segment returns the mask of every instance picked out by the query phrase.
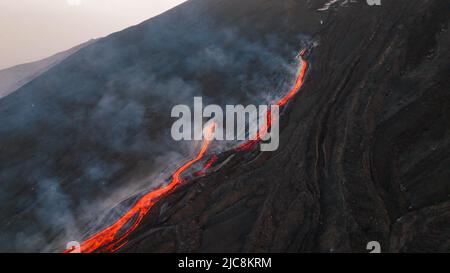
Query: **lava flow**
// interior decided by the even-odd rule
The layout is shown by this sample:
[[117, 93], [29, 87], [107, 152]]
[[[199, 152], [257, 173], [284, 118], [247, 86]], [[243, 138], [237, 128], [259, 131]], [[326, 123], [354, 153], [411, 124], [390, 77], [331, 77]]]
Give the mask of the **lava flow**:
[[[304, 82], [304, 78], [308, 68], [309, 63], [305, 60], [303, 58], [306, 53], [306, 50], [302, 50], [299, 55], [300, 57], [301, 65], [294, 85], [288, 93], [275, 104], [280, 107], [285, 106], [289, 100], [296, 95], [302, 86]], [[260, 141], [270, 128], [272, 124], [272, 117], [272, 113], [269, 109], [266, 116], [266, 120], [262, 126], [258, 130], [257, 134], [248, 141], [242, 144], [235, 148], [236, 152], [249, 150], [255, 146]]]
[[[184, 180], [180, 177], [185, 171], [204, 157], [211, 142], [211, 137], [214, 133], [216, 124], [212, 123], [205, 129], [205, 139], [197, 156], [183, 165], [174, 172], [171, 177], [171, 182], [165, 186], [148, 193], [142, 197], [119, 219], [114, 223], [101, 231], [95, 234], [82, 243], [79, 250], [81, 253], [104, 252], [115, 252], [127, 243], [127, 238], [139, 225], [144, 217], [155, 204], [158, 201], [166, 194], [178, 186]], [[301, 65], [294, 85], [287, 95], [286, 95], [275, 104], [281, 107], [285, 105], [293, 96], [297, 94], [303, 84], [305, 75], [308, 67], [308, 62], [303, 59], [306, 51], [304, 49], [300, 54]], [[271, 127], [271, 111], [269, 110], [266, 117], [266, 121], [264, 125], [260, 127], [255, 138], [238, 146], [234, 151], [239, 151], [248, 150], [258, 143]], [[213, 156], [197, 174], [202, 175], [218, 160], [217, 156]], [[68, 249], [64, 253], [71, 253], [76, 249]]]
[[[102, 252], [114, 252], [126, 244], [126, 239], [138, 226], [144, 217], [157, 201], [165, 194], [172, 190], [182, 182], [181, 175], [191, 166], [202, 159], [206, 152], [211, 142], [211, 137], [214, 133], [215, 127], [215, 123], [211, 123], [206, 129], [203, 143], [199, 152], [195, 158], [187, 162], [179, 168], [172, 174], [170, 183], [163, 187], [148, 193], [142, 197], [119, 219], [113, 224], [89, 238], [81, 244], [79, 250], [81, 253]], [[131, 226], [127, 227], [125, 226], [133, 219]], [[67, 253], [74, 251], [74, 249], [70, 249], [65, 251]]]

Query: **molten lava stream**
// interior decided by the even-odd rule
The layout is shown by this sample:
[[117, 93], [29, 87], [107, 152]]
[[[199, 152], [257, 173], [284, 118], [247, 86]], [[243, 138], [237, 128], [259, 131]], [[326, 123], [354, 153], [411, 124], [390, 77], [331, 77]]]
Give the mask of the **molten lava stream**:
[[[183, 165], [174, 172], [171, 177], [171, 182], [165, 186], [148, 193], [142, 197], [119, 219], [114, 223], [101, 231], [95, 234], [82, 243], [80, 247], [80, 252], [84, 253], [99, 252], [115, 252], [127, 243], [126, 239], [139, 225], [144, 217], [158, 200], [163, 196], [178, 186], [182, 181], [181, 176], [185, 171], [204, 157], [210, 144], [216, 125], [212, 122], [205, 130], [205, 139], [199, 152], [196, 157]], [[297, 94], [303, 84], [305, 75], [308, 68], [308, 62], [303, 59], [305, 51], [300, 52], [301, 60], [301, 65], [294, 85], [287, 95], [280, 99], [276, 104], [281, 107], [285, 105], [293, 96]], [[256, 137], [238, 146], [234, 151], [241, 151], [248, 150], [258, 143], [271, 127], [271, 113], [270, 109], [267, 113], [265, 124], [259, 128]], [[219, 159], [214, 155], [197, 175], [202, 175]], [[65, 250], [65, 254], [74, 251], [74, 249]]]
[[196, 177], [200, 176], [205, 175], [208, 170], [219, 160], [219, 157], [216, 155], [212, 155], [210, 159], [209, 159], [201, 170], [193, 174]]
[[[80, 245], [80, 250], [82, 253], [101, 252], [115, 252], [127, 243], [126, 239], [138, 226], [144, 217], [158, 200], [165, 194], [172, 190], [182, 182], [181, 175], [191, 166], [203, 158], [210, 144], [215, 128], [215, 123], [211, 123], [205, 130], [205, 137], [200, 150], [196, 157], [183, 165], [172, 174], [170, 183], [163, 187], [148, 193], [142, 197], [119, 219], [114, 223], [106, 228], [90, 237]], [[64, 252], [69, 253], [75, 250], [71, 249]], [[128, 227], [125, 226], [131, 222], [133, 223]]]
[[[297, 75], [297, 77], [294, 85], [288, 93], [275, 104], [281, 107], [285, 106], [289, 100], [293, 98], [300, 90], [304, 82], [304, 78], [306, 74], [309, 65], [307, 61], [303, 59], [303, 57], [306, 51], [304, 49], [300, 54], [301, 66]], [[235, 148], [235, 151], [239, 152], [240, 151], [246, 151], [252, 148], [261, 140], [271, 127], [272, 119], [272, 115], [271, 110], [268, 110], [266, 117], [266, 121], [259, 129], [256, 135], [246, 142], [242, 144]]]

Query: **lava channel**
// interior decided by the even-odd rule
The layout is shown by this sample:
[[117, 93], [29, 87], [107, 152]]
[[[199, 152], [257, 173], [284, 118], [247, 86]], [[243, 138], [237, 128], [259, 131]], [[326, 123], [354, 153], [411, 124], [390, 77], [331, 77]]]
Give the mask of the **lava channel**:
[[[302, 86], [304, 82], [304, 80], [309, 64], [306, 60], [302, 59], [306, 53], [306, 50], [302, 50], [299, 56], [301, 63], [296, 79], [294, 86], [291, 89], [284, 97], [277, 101], [276, 105], [280, 107], [284, 106], [298, 93]], [[259, 143], [264, 136], [270, 130], [272, 123], [272, 115], [271, 110], [268, 110], [266, 117], [266, 120], [256, 133], [256, 136], [254, 136], [248, 141], [242, 144], [235, 148], [237, 152], [250, 150], [258, 143]]]
[[[190, 167], [202, 159], [206, 153], [215, 130], [215, 123], [210, 123], [208, 127], [205, 130], [205, 136], [201, 148], [196, 157], [187, 162], [176, 170], [171, 177], [171, 182], [165, 186], [146, 194], [142, 197], [119, 219], [114, 223], [101, 231], [92, 236], [82, 243], [80, 245], [80, 249], [76, 249], [82, 253], [103, 252], [115, 252], [127, 243], [126, 239], [138, 226], [144, 217], [159, 199], [164, 195], [175, 188], [183, 181], [181, 175]], [[70, 253], [76, 250], [73, 248], [65, 251], [65, 253]], [[132, 223], [130, 226], [126, 227], [131, 221]]]
[[[215, 130], [215, 123], [211, 123], [205, 130], [205, 139], [197, 156], [184, 164], [173, 173], [169, 184], [146, 194], [142, 197], [120, 218], [115, 222], [101, 231], [93, 235], [80, 244], [80, 249], [76, 249], [82, 253], [105, 252], [114, 252], [118, 250], [126, 244], [128, 236], [137, 228], [145, 216], [155, 204], [166, 194], [174, 189], [183, 182], [181, 175], [194, 164], [203, 159], [211, 142], [212, 136]], [[294, 85], [288, 93], [275, 104], [281, 107], [285, 105], [298, 93], [303, 84], [306, 72], [308, 68], [308, 62], [303, 59], [306, 51], [304, 50], [299, 54], [301, 63]], [[234, 151], [243, 151], [248, 150], [258, 143], [271, 127], [271, 111], [269, 110], [266, 117], [266, 122], [260, 127], [254, 140], [250, 140], [238, 146]], [[212, 158], [198, 174], [203, 176], [218, 158], [213, 156]], [[76, 250], [73, 248], [65, 251], [64, 253], [70, 253]]]

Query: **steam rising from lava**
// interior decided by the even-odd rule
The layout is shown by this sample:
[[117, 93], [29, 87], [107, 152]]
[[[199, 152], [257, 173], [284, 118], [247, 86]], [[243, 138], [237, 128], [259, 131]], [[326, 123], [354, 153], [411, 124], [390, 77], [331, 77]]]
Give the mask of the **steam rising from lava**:
[[[164, 196], [177, 187], [183, 181], [182, 174], [186, 171], [194, 164], [202, 160], [207, 152], [211, 142], [211, 138], [217, 125], [212, 121], [206, 127], [204, 131], [204, 140], [200, 149], [196, 157], [190, 160], [177, 169], [171, 176], [171, 180], [167, 185], [143, 195], [126, 213], [115, 222], [101, 231], [95, 234], [82, 243], [80, 251], [85, 253], [94, 252], [115, 252], [126, 244], [128, 236], [136, 229], [155, 203], [159, 201]], [[286, 95], [277, 102], [277, 105], [281, 107], [287, 104], [288, 101], [297, 94], [303, 84], [305, 75], [308, 67], [308, 62], [302, 58], [306, 52], [302, 51], [300, 55], [301, 65], [294, 85]], [[271, 128], [271, 112], [268, 110], [267, 115], [266, 122], [258, 131], [256, 140], [251, 140], [237, 147], [234, 151], [244, 151], [250, 149], [262, 139], [264, 135]], [[212, 156], [210, 160], [205, 164], [203, 170], [199, 174], [204, 174], [216, 161], [218, 157]], [[73, 249], [64, 251], [69, 254]]]
[[[94, 235], [81, 244], [81, 252], [106, 251], [114, 252], [125, 244], [127, 236], [136, 229], [143, 218], [158, 200], [164, 195], [172, 190], [182, 182], [181, 175], [190, 167], [195, 163], [201, 160], [205, 154], [211, 141], [209, 139], [214, 133], [215, 127], [215, 123], [210, 123], [206, 128], [204, 133], [205, 137], [203, 143], [199, 152], [195, 158], [185, 163], [174, 172], [171, 178], [171, 182], [167, 185], [159, 189], [150, 192], [139, 199], [135, 205], [128, 210], [129, 211], [113, 224], [102, 231]], [[132, 221], [131, 226], [127, 227], [125, 225]], [[122, 230], [123, 234], [119, 234]], [[70, 252], [71, 250], [66, 251]]]

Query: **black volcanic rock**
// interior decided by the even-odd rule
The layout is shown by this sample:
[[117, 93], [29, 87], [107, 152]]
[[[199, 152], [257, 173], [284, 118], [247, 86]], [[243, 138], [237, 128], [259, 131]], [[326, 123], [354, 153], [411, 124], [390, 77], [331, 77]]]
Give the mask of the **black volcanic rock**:
[[[380, 241], [383, 251], [402, 252], [431, 251], [449, 251], [450, 225], [449, 143], [450, 139], [449, 52], [450, 38], [448, 27], [449, 2], [445, 0], [416, 0], [382, 1], [382, 6], [368, 6], [365, 1], [339, 1], [324, 12], [318, 11], [327, 1], [287, 0], [193, 0], [139, 25], [100, 40], [82, 49], [19, 90], [0, 101], [0, 203], [0, 247], [2, 251], [56, 251], [64, 247], [63, 242], [86, 234], [91, 224], [122, 199], [151, 185], [151, 177], [163, 166], [169, 168], [191, 153], [187, 148], [171, 141], [166, 129], [171, 125], [170, 108], [177, 103], [189, 103], [194, 95], [202, 95], [211, 103], [259, 103], [267, 93], [286, 89], [282, 79], [292, 77], [289, 62], [306, 42], [317, 43], [308, 59], [311, 65], [302, 92], [288, 104], [282, 116], [280, 148], [276, 152], [260, 153], [258, 149], [237, 153], [221, 168], [203, 177], [192, 179], [163, 198], [150, 212], [121, 251], [128, 252], [365, 252], [368, 241]], [[181, 153], [173, 157], [163, 157], [167, 151]]]
[[[320, 43], [310, 57], [311, 67], [301, 94], [289, 104], [282, 128], [280, 149], [272, 153], [242, 153], [237, 155], [223, 168], [204, 177], [192, 181], [176, 190], [158, 203], [122, 251], [127, 252], [344, 252], [365, 252], [368, 241], [379, 241], [384, 252], [448, 252], [450, 247], [450, 95], [449, 73], [450, 69], [450, 36], [448, 30], [450, 3], [446, 1], [418, 1], [382, 1], [382, 6], [368, 6], [365, 0], [343, 6], [332, 6], [324, 15], [324, 23], [312, 38]], [[287, 27], [286, 33], [305, 32], [300, 25], [305, 16], [318, 20], [315, 9], [307, 10], [292, 6], [276, 19], [295, 18]], [[255, 27], [258, 32], [266, 35], [273, 32], [272, 24], [264, 21]], [[299, 3], [304, 1], [275, 1], [287, 3]]]
[[[105, 214], [123, 200], [164, 181], [177, 164], [193, 154], [194, 148], [191, 143], [176, 143], [170, 136], [170, 128], [174, 120], [170, 117], [171, 109], [176, 104], [192, 104], [194, 95], [202, 95], [205, 104], [266, 103], [265, 99], [279, 95], [278, 91], [286, 89], [295, 72], [294, 57], [308, 33], [285, 27], [293, 22], [302, 23], [284, 13], [290, 8], [305, 6], [303, 2], [251, 1], [224, 1], [194, 0], [138, 25], [99, 40], [83, 48], [12, 94], [0, 100], [0, 251], [16, 252], [41, 251], [60, 251], [68, 241], [80, 240], [95, 228], [114, 218], [120, 211], [103, 218]], [[313, 29], [319, 22], [304, 17], [305, 29]], [[269, 26], [273, 29], [272, 33], [264, 32]]]

